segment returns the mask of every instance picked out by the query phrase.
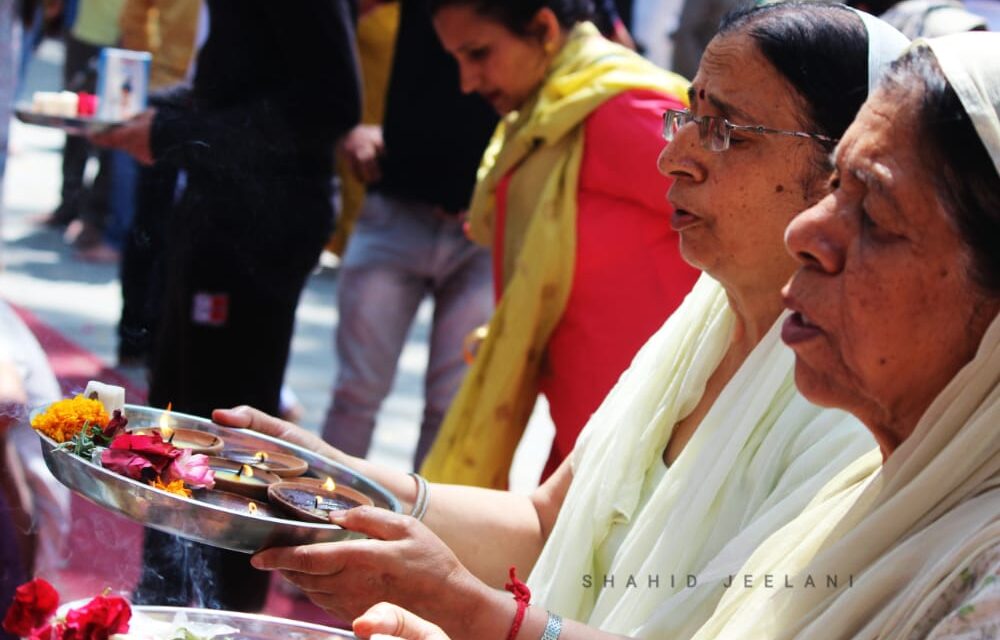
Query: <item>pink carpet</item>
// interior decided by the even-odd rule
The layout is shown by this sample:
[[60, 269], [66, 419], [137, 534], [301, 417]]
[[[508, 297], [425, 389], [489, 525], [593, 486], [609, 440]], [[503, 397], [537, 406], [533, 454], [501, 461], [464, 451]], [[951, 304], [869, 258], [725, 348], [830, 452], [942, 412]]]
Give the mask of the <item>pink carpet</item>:
[[[59, 589], [62, 601], [94, 596], [107, 588], [126, 594], [130, 593], [137, 582], [141, 566], [142, 527], [132, 521], [111, 513], [74, 493], [72, 503], [72, 528], [69, 557], [66, 568], [57, 576], [49, 577]], [[47, 357], [64, 393], [68, 395], [82, 390], [90, 379], [125, 387], [128, 403], [143, 404], [148, 396], [146, 388], [138, 386], [130, 379], [40, 320], [28, 310], [11, 305], [44, 347]], [[307, 600], [289, 596], [276, 586], [283, 579], [274, 576], [263, 613], [271, 615], [323, 624], [338, 624], [328, 614]]]

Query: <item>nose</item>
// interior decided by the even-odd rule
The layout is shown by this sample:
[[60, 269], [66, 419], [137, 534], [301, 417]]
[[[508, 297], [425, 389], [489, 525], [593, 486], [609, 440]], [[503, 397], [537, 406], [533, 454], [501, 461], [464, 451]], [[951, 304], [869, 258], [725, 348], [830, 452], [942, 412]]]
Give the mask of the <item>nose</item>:
[[461, 91], [465, 94], [470, 94], [476, 92], [479, 88], [480, 84], [478, 71], [469, 63], [459, 61], [460, 85]]
[[657, 168], [663, 176], [696, 182], [701, 182], [705, 180], [707, 174], [705, 164], [699, 160], [700, 152], [704, 152], [700, 145], [697, 125], [693, 123], [687, 123], [679, 128], [673, 136], [673, 141], [667, 143], [659, 154], [657, 161]]
[[805, 267], [814, 269], [830, 274], [837, 274], [843, 269], [849, 233], [842, 216], [837, 216], [838, 198], [837, 193], [831, 193], [810, 208], [802, 212], [792, 220], [785, 232], [785, 244], [790, 254]]

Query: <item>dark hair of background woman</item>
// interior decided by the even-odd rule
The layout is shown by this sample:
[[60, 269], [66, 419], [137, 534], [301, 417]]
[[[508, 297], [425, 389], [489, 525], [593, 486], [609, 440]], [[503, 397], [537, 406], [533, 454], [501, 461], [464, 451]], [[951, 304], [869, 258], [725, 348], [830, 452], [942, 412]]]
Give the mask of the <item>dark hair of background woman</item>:
[[991, 295], [1000, 295], [1000, 213], [1000, 177], [994, 163], [954, 90], [948, 83], [929, 47], [921, 46], [909, 52], [894, 63], [882, 86], [889, 90], [901, 89], [907, 92], [921, 82], [925, 88], [916, 116], [921, 130], [912, 132], [912, 139], [922, 145], [922, 160], [958, 229], [962, 240], [971, 252], [971, 274], [974, 280]]
[[579, 22], [590, 19], [593, 14], [593, 3], [589, 0], [429, 0], [429, 7], [432, 14], [447, 6], [470, 6], [478, 15], [498, 22], [514, 34], [524, 37], [532, 36], [530, 29], [531, 22], [541, 9], [548, 8], [554, 13], [561, 27], [569, 29]]
[[[754, 40], [764, 56], [803, 98], [810, 121], [801, 124], [810, 131], [839, 140], [853, 120], [868, 95], [868, 36], [863, 21], [853, 11], [842, 5], [813, 2], [785, 2], [778, 4], [756, 6], [752, 4], [739, 6], [722, 18], [718, 35], [745, 32]], [[834, 144], [824, 145], [831, 151]]]

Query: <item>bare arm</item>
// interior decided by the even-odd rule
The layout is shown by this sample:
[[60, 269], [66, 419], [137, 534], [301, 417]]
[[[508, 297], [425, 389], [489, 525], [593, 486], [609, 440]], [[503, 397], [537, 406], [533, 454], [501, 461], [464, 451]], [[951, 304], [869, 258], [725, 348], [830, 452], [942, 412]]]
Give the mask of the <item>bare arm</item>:
[[[524, 577], [530, 572], [553, 526], [572, 478], [572, 472], [568, 463], [564, 463], [551, 478], [530, 496], [468, 486], [433, 484], [429, 487], [429, 506], [423, 521], [455, 554], [459, 560], [473, 575], [494, 588], [501, 588], [507, 579], [508, 568], [513, 564]], [[295, 425], [247, 407], [213, 411], [213, 420], [227, 426], [248, 428], [312, 450], [380, 483], [400, 499], [405, 514], [411, 512], [416, 496], [416, 481], [407, 473], [344, 454], [316, 436]]]

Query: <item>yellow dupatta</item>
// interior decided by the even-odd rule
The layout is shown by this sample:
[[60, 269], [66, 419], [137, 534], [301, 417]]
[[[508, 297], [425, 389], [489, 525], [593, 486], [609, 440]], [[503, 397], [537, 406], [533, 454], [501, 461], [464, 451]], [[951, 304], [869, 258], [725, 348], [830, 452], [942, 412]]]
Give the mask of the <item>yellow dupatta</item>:
[[537, 93], [525, 107], [500, 123], [482, 161], [470, 211], [470, 234], [475, 241], [490, 247], [495, 234], [496, 190], [502, 179], [516, 168], [507, 195], [503, 264], [504, 290], [486, 336], [421, 471], [431, 481], [507, 488], [511, 460], [537, 398], [540, 374], [548, 340], [560, 319], [570, 293], [575, 259], [578, 178], [584, 143], [583, 122], [599, 106], [620, 93], [634, 89], [656, 89], [685, 101], [688, 83], [678, 75], [662, 70], [630, 51], [603, 39], [591, 23], [581, 23], [574, 28]]

